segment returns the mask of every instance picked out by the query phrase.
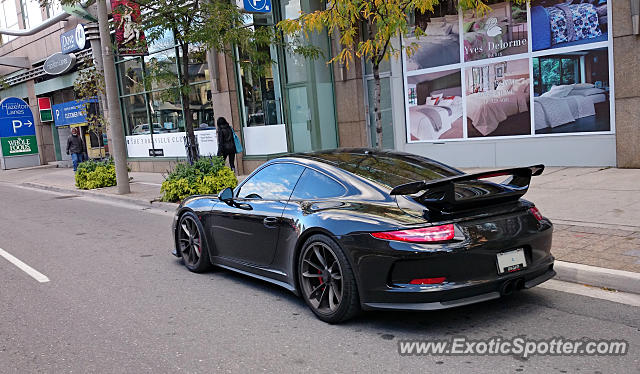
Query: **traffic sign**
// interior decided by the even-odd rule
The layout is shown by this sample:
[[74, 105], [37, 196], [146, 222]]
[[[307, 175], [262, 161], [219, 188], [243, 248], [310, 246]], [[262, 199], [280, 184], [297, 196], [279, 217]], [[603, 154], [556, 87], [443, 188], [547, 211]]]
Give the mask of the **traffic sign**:
[[237, 0], [236, 3], [239, 8], [243, 11], [249, 13], [269, 13], [272, 9], [271, 0]]
[[36, 133], [34, 116], [28, 104], [24, 101], [18, 98], [10, 97], [0, 101], [0, 137], [15, 137], [36, 135]]

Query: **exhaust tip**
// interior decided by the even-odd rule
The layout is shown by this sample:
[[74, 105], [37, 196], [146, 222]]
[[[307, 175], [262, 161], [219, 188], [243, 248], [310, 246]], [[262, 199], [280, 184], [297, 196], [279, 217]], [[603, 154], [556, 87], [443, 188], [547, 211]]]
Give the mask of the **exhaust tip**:
[[500, 290], [501, 295], [506, 296], [512, 294], [514, 290], [514, 282], [510, 280], [505, 282], [504, 282], [501, 287]]
[[524, 278], [519, 278], [514, 281], [514, 287], [516, 290], [520, 290], [524, 289], [525, 283]]

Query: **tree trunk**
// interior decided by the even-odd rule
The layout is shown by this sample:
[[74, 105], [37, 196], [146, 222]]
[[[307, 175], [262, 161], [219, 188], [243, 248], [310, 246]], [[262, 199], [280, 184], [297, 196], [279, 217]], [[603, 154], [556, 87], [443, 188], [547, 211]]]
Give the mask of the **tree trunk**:
[[188, 69], [189, 59], [188, 43], [182, 43], [181, 48], [182, 54], [181, 61], [180, 92], [185, 122], [185, 128], [187, 140], [187, 158], [190, 164], [199, 159], [198, 148], [194, 131], [188, 92], [189, 84], [189, 73]]
[[381, 102], [381, 88], [379, 70], [379, 62], [374, 62], [372, 67], [373, 71], [374, 83], [374, 115], [375, 120], [376, 136], [377, 148], [381, 150], [383, 149], [382, 121], [380, 108]]

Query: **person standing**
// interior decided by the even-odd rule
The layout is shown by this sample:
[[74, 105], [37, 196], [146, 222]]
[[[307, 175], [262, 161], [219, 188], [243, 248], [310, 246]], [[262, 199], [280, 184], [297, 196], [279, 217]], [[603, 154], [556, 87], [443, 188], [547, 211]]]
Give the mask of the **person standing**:
[[71, 136], [69, 136], [67, 142], [66, 153], [71, 155], [72, 159], [73, 167], [74, 172], [76, 172], [79, 163], [83, 161], [83, 156], [85, 152], [85, 148], [84, 143], [82, 139], [79, 135], [79, 132], [77, 128], [72, 128], [71, 132]]
[[235, 172], [235, 158], [236, 150], [233, 131], [231, 127], [227, 121], [224, 117], [219, 117], [217, 121], [217, 126], [216, 133], [217, 131], [218, 149], [218, 156], [223, 157], [223, 160], [227, 158], [229, 159], [229, 164], [231, 169]]

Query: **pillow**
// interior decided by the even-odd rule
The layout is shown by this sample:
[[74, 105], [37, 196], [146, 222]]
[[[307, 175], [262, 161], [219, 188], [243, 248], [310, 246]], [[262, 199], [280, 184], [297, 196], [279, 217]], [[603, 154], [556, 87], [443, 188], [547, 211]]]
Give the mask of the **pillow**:
[[585, 89], [575, 89], [570, 93], [573, 95], [577, 95], [586, 96], [600, 94], [605, 92], [605, 90], [598, 88], [589, 88]]
[[507, 91], [511, 90], [514, 84], [512, 80], [506, 80], [499, 82], [497, 86], [496, 85], [496, 90], [503, 90]]
[[439, 23], [429, 23], [425, 31], [426, 35], [431, 36], [444, 36], [450, 34], [452, 29], [452, 25], [451, 24]]
[[454, 103], [455, 96], [446, 96], [439, 100], [437, 104], [439, 106], [452, 106]]
[[437, 105], [437, 103], [439, 100], [439, 98], [435, 98], [427, 97], [426, 100], [425, 105], [433, 105], [431, 106]]
[[457, 14], [453, 15], [445, 15], [445, 21], [448, 23], [458, 23], [458, 20], [459, 18]]
[[527, 93], [529, 88], [529, 82], [527, 79], [521, 78], [516, 81], [513, 85], [512, 90], [517, 93]]
[[546, 93], [541, 96], [548, 97], [565, 97], [569, 95], [573, 89], [574, 88], [570, 85], [563, 85], [559, 86], [552, 86], [552, 88]]
[[590, 83], [576, 83], [578, 84], [574, 84], [574, 89], [581, 89], [594, 88], [595, 86], [594, 84]]

